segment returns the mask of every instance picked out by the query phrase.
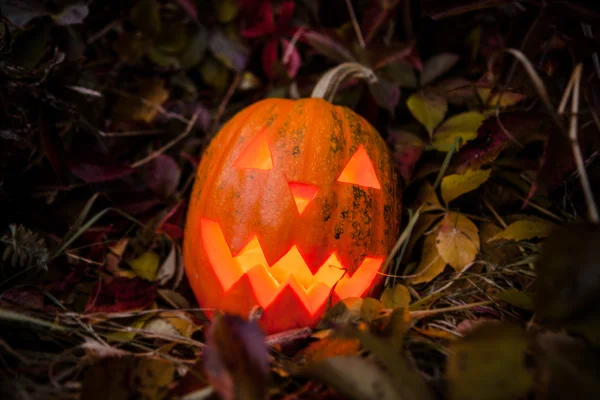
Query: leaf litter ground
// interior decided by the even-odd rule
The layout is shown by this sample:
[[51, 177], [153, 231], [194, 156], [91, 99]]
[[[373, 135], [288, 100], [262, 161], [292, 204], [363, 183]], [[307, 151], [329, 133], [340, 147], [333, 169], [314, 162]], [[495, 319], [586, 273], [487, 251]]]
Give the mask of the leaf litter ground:
[[[600, 300], [598, 215], [594, 201], [598, 196], [598, 70], [592, 59], [600, 51], [590, 27], [600, 20], [597, 12], [561, 2], [495, 5], [472, 0], [457, 8], [435, 1], [414, 2], [415, 11], [398, 1], [378, 2], [334, 1], [330, 3], [257, 0], [211, 2], [201, 13], [194, 1], [139, 0], [107, 9], [102, 2], [40, 3], [11, 0], [0, 5], [0, 73], [7, 84], [1, 88], [2, 140], [0, 195], [2, 199], [0, 309], [0, 394], [11, 399], [243, 398], [456, 399], [593, 398], [600, 392], [600, 316], [595, 305]], [[196, 167], [209, 140], [232, 114], [263, 97], [307, 97], [320, 74], [342, 62], [358, 60], [376, 71], [377, 84], [346, 83], [333, 101], [350, 107], [374, 124], [388, 142], [404, 182], [403, 232], [387, 261], [386, 284], [378, 298], [348, 299], [332, 307], [315, 329], [299, 329], [265, 337], [252, 319], [260, 318], [260, 309], [247, 321], [226, 314], [209, 324], [196, 304], [183, 272], [181, 246], [187, 202]]]

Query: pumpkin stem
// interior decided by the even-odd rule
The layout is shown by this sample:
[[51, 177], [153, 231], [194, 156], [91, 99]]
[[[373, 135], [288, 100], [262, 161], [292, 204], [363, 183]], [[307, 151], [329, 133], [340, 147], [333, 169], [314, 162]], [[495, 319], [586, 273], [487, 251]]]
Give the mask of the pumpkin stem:
[[315, 86], [311, 95], [312, 98], [321, 98], [331, 102], [337, 91], [340, 84], [347, 79], [352, 78], [359, 78], [364, 79], [369, 83], [374, 83], [378, 80], [372, 69], [355, 62], [347, 62], [341, 64], [336, 67], [331, 69], [325, 73]]

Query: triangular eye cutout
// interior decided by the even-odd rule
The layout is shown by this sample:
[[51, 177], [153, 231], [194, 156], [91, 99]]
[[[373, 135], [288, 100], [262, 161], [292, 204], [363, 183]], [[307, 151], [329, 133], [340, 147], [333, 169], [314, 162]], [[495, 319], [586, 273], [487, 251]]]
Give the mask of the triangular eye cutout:
[[293, 182], [289, 182], [289, 186], [297, 208], [300, 215], [306, 208], [314, 198], [318, 191], [318, 187], [312, 185], [300, 183]]
[[372, 163], [366, 151], [362, 145], [360, 145], [356, 152], [352, 157], [338, 178], [338, 182], [349, 183], [365, 187], [369, 187], [377, 189], [381, 189], [379, 181], [377, 177]]
[[271, 170], [273, 167], [273, 163], [271, 154], [265, 134], [263, 133], [258, 136], [250, 142], [248, 146], [244, 149], [234, 164], [235, 167], [240, 168], [247, 168], [263, 170]]

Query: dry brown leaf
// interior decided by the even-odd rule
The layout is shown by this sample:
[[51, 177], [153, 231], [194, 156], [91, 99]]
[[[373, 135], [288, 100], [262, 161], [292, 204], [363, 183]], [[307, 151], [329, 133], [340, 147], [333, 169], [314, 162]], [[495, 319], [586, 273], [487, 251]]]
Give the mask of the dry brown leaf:
[[439, 231], [437, 236], [436, 245], [442, 259], [453, 267], [457, 271], [461, 271], [468, 265], [474, 261], [480, 247], [480, 242], [478, 233], [478, 229], [474, 223], [461, 214], [454, 212], [448, 212], [439, 224]]

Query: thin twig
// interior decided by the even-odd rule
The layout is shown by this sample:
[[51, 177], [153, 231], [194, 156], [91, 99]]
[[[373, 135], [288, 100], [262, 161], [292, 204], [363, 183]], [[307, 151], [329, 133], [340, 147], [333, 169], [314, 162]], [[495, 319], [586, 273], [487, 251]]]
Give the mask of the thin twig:
[[361, 48], [364, 49], [366, 46], [360, 27], [358, 22], [352, 5], [350, 0], [346, 0], [346, 3], [351, 19], [355, 32]]
[[225, 109], [231, 98], [235, 92], [241, 81], [241, 74], [242, 73], [238, 72], [235, 77], [228, 90], [220, 103], [213, 121], [212, 128], [211, 130], [214, 131], [218, 124], [221, 118], [225, 111]]
[[200, 111], [198, 110], [193, 116], [186, 127], [183, 133], [178, 136], [172, 140], [164, 146], [153, 152], [146, 157], [136, 162], [131, 165], [132, 168], [136, 168], [152, 160], [160, 155], [184, 138], [189, 134], [197, 119], [199, 115]]
[[488, 305], [496, 303], [493, 301], [490, 300], [474, 303], [457, 306], [448, 307], [428, 310], [410, 311], [410, 316], [415, 319], [418, 319], [427, 317], [447, 312], [460, 311]]

